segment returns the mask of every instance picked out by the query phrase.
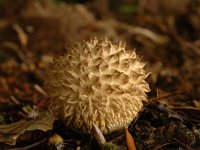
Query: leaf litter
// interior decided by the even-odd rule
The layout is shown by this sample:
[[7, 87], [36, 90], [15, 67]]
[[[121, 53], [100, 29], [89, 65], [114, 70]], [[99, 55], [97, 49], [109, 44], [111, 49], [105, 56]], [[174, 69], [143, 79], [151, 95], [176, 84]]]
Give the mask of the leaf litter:
[[47, 112], [42, 112], [39, 117], [33, 119], [27, 120], [21, 120], [17, 122], [6, 125], [0, 125], [0, 142], [3, 142], [10, 145], [15, 145], [18, 138], [21, 135], [27, 131], [41, 130], [45, 132], [46, 131], [51, 130], [53, 127], [54, 118], [53, 115]]

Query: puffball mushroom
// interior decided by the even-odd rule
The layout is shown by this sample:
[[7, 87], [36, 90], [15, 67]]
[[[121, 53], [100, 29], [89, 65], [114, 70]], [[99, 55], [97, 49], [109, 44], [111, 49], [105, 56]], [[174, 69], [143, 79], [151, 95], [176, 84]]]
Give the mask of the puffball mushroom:
[[149, 74], [144, 71], [145, 63], [141, 61], [133, 50], [129, 51], [125, 50], [125, 45], [122, 41], [117, 44], [112, 44], [109, 40], [105, 39], [100, 41], [95, 38], [89, 41], [85, 41], [81, 43], [78, 43], [76, 47], [69, 49], [65, 55], [57, 58], [48, 73], [47, 88], [50, 101], [50, 108], [54, 113], [56, 117], [64, 121], [65, 125], [69, 128], [75, 130], [79, 130], [85, 133], [90, 133], [92, 128], [93, 123], [105, 134], [112, 132], [112, 131], [121, 129], [129, 125], [133, 119], [137, 117], [138, 113], [143, 107], [143, 101], [147, 100], [146, 92], [149, 92], [149, 85], [145, 80]]

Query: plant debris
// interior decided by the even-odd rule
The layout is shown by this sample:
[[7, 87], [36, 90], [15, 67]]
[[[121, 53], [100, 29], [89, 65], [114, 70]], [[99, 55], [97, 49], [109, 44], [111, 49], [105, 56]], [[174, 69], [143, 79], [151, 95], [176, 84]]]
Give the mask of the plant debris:
[[27, 131], [41, 130], [45, 132], [46, 131], [50, 130], [53, 128], [54, 116], [51, 114], [47, 112], [42, 112], [39, 117], [34, 119], [28, 120], [21, 120], [17, 122], [6, 125], [0, 125], [0, 142], [11, 145], [15, 145], [17, 140], [18, 140], [18, 137], [23, 134]]

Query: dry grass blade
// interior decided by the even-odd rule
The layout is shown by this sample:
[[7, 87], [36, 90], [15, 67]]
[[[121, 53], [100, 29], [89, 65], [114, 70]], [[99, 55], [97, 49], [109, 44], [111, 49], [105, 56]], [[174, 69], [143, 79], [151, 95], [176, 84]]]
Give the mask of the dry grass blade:
[[47, 139], [43, 139], [39, 141], [27, 146], [18, 148], [10, 148], [6, 150], [27, 150], [35, 147], [47, 141], [45, 140]]
[[105, 138], [103, 134], [99, 128], [93, 123], [92, 129], [92, 133], [99, 144], [100, 145], [107, 143], [106, 142]]
[[189, 120], [196, 122], [200, 122], [200, 114], [199, 116], [200, 112], [200, 108], [199, 108], [188, 106], [180, 107], [182, 106], [177, 107], [179, 106], [175, 107], [171, 106], [169, 108], [179, 112], [181, 111], [183, 116], [183, 113], [185, 117]]
[[154, 98], [149, 99], [149, 101], [144, 105], [147, 105], [154, 102], [164, 99], [175, 96], [180, 94], [184, 94], [188, 92], [184, 91], [180, 91], [182, 92], [176, 92], [167, 94], [162, 96], [158, 96]]
[[40, 86], [38, 84], [34, 84], [34, 86], [35, 90], [45, 96], [47, 96], [47, 94], [45, 90]]
[[132, 34], [140, 34], [146, 37], [147, 37], [156, 43], [160, 44], [164, 44], [168, 42], [168, 40], [169, 40], [167, 36], [165, 36], [155, 33], [152, 31], [146, 28], [138, 27], [139, 26], [134, 27], [127, 24], [121, 23], [117, 23], [120, 24], [120, 27], [125, 29], [127, 31]]
[[23, 50], [22, 52], [21, 49], [16, 43], [8, 41], [4, 41], [0, 43], [0, 45], [4, 46], [2, 47], [8, 49], [16, 54], [19, 59], [24, 62], [26, 62], [26, 57], [24, 53], [23, 54]]
[[20, 40], [22, 46], [25, 47], [26, 47], [28, 42], [28, 38], [26, 34], [23, 30], [18, 24], [14, 24], [13, 27], [16, 31], [18, 34], [18, 36]]
[[128, 150], [136, 150], [136, 148], [134, 140], [129, 132], [127, 128], [125, 130], [126, 143], [127, 143]]

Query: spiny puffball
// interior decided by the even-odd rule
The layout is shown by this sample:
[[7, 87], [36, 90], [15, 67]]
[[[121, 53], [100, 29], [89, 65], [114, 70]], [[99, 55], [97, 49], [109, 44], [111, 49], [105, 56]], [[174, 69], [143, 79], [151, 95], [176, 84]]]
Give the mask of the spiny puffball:
[[57, 58], [51, 68], [48, 72], [47, 89], [50, 101], [50, 108], [54, 113], [56, 117], [64, 121], [65, 125], [72, 130], [79, 131], [86, 133], [90, 133], [92, 128], [93, 122], [105, 134], [127, 127], [137, 116], [139, 111], [142, 109], [143, 105], [142, 101], [146, 101], [147, 97], [146, 92], [150, 91], [148, 83], [145, 80], [148, 75], [144, 69], [145, 63], [138, 58], [134, 50], [130, 51], [125, 50], [125, 45], [122, 41], [117, 44], [112, 44], [109, 40], [105, 39], [100, 41], [94, 38], [89, 41], [83, 41], [82, 43], [78, 43], [76, 47], [69, 49], [65, 55]]

